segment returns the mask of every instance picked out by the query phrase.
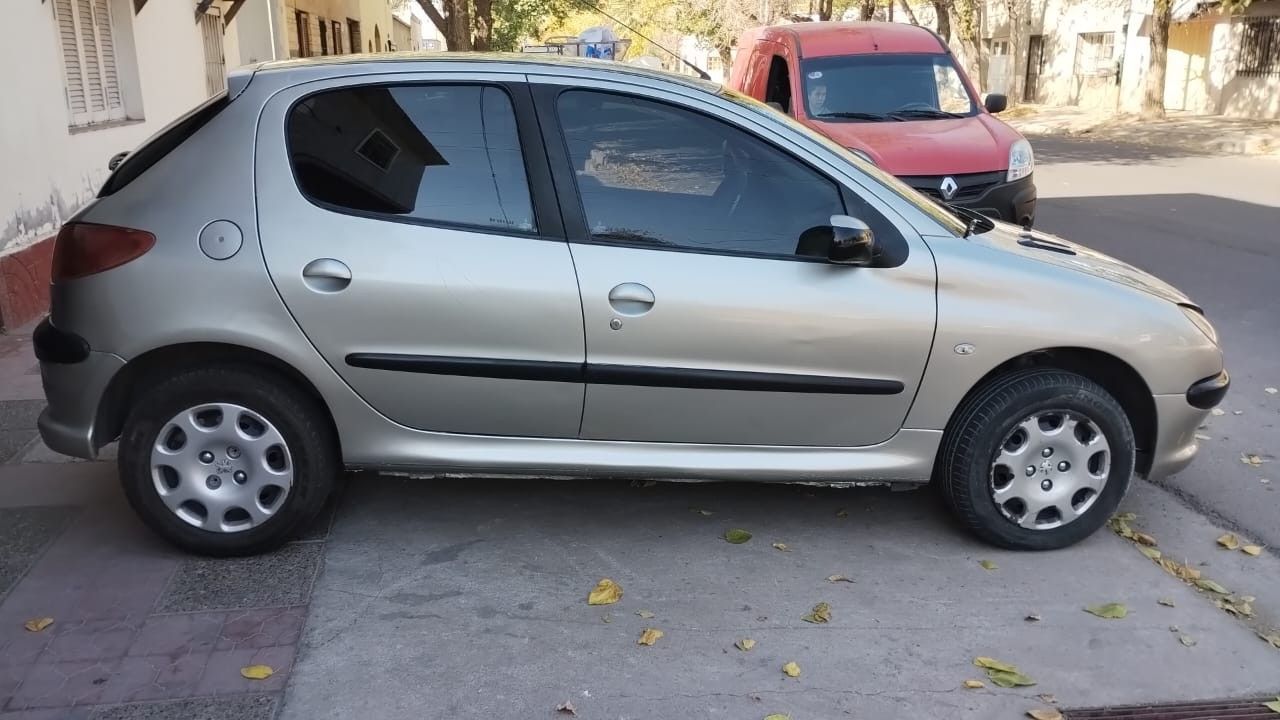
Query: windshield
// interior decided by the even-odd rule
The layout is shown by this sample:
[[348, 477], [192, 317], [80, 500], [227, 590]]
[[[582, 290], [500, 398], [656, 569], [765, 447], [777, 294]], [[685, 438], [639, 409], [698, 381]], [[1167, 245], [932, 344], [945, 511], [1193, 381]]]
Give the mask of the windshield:
[[821, 144], [859, 169], [867, 176], [914, 205], [958, 237], [965, 234], [967, 224], [938, 204], [886, 172], [822, 134], [784, 113], [778, 111], [755, 99], [728, 88], [720, 89], [721, 96], [755, 113], [770, 122], [784, 126], [787, 130], [801, 134], [812, 140]]
[[831, 121], [922, 120], [975, 115], [977, 105], [956, 68], [950, 55], [936, 54], [865, 54], [808, 59], [801, 63], [806, 113], [809, 117]]

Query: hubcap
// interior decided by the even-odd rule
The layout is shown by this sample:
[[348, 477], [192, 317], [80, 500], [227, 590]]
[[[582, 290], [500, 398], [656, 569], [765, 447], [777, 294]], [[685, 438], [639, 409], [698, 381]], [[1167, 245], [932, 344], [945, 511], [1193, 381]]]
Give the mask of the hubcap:
[[1070, 523], [1088, 511], [1103, 491], [1109, 474], [1111, 454], [1106, 438], [1091, 419], [1079, 413], [1062, 410], [1038, 412], [1018, 423], [1006, 436], [997, 451], [990, 470], [990, 490], [993, 501], [1007, 519], [1024, 528], [1036, 530], [1052, 529]]
[[293, 482], [293, 466], [288, 447], [279, 431], [261, 415], [245, 407], [226, 403], [211, 403], [190, 408], [179, 413], [162, 427], [153, 446], [151, 464], [153, 481], [160, 498], [175, 515], [190, 525], [214, 532], [233, 533], [256, 527], [272, 517], [283, 505]]

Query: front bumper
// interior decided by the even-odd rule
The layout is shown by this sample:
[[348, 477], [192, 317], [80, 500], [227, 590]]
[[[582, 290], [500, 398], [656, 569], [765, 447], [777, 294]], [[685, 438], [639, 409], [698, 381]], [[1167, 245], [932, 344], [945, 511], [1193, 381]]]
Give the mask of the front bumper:
[[[1006, 171], [997, 172], [955, 175], [947, 176], [915, 176], [899, 178], [913, 188], [933, 199], [973, 210], [988, 216], [1030, 228], [1034, 223], [1037, 192], [1032, 175], [1012, 182], [1005, 182]], [[956, 188], [951, 199], [945, 198], [942, 186], [948, 177], [955, 183]]]
[[1148, 479], [1158, 479], [1177, 473], [1189, 465], [1198, 450], [1196, 432], [1211, 408], [1218, 404], [1226, 394], [1230, 383], [1228, 373], [1224, 370], [1217, 375], [1195, 382], [1184, 394], [1154, 395], [1157, 435]]
[[85, 344], [83, 351], [67, 353], [69, 349], [79, 349], [78, 336], [58, 330], [46, 319], [41, 324], [32, 339], [40, 364], [42, 381], [48, 405], [38, 419], [37, 426], [44, 444], [56, 452], [86, 459], [95, 459], [99, 450], [93, 434], [100, 402], [110, 381], [126, 362], [115, 354], [91, 351]]

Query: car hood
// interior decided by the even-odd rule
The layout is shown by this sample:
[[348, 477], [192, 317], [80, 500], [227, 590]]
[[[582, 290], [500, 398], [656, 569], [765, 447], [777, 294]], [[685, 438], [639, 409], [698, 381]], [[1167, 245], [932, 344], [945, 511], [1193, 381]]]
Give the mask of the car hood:
[[870, 122], [836, 122], [808, 121], [818, 130], [842, 145], [865, 153], [882, 169], [894, 175], [908, 176], [964, 174], [1007, 170], [1010, 145], [1022, 137], [1014, 130], [988, 114], [980, 114], [972, 117], [925, 120]]
[[1079, 244], [1040, 231], [1027, 231], [1009, 223], [996, 223], [996, 228], [988, 232], [969, 237], [970, 241], [998, 250], [1112, 281], [1156, 296], [1178, 304], [1195, 305], [1186, 295], [1168, 283], [1133, 266]]

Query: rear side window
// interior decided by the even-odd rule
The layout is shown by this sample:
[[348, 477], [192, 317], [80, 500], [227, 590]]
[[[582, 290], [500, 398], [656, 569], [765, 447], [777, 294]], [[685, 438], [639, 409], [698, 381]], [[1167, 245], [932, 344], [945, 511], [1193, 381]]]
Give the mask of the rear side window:
[[130, 154], [126, 158], [107, 179], [100, 191], [98, 197], [108, 196], [127, 185], [193, 135], [231, 103], [225, 91], [208, 100], [168, 125]]
[[510, 97], [499, 87], [475, 85], [402, 85], [353, 87], [310, 95], [291, 108], [287, 123], [288, 154], [300, 190], [311, 201], [335, 210], [433, 223], [527, 232], [536, 230], [525, 167], [519, 143], [514, 109]]

